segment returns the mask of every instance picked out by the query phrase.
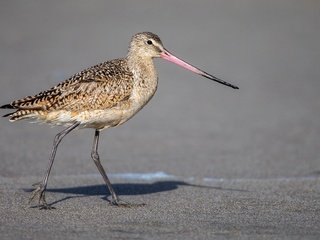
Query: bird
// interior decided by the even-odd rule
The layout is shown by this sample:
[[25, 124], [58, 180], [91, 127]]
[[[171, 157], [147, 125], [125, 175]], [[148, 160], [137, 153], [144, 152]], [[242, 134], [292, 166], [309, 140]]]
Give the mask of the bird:
[[128, 52], [125, 57], [107, 61], [88, 68], [74, 75], [51, 88], [35, 95], [22, 98], [1, 106], [2, 109], [14, 109], [2, 117], [9, 117], [10, 122], [26, 119], [38, 122], [66, 127], [55, 136], [47, 168], [44, 177], [41, 182], [35, 184], [29, 200], [29, 204], [36, 199], [38, 209], [53, 209], [54, 207], [47, 203], [45, 195], [49, 177], [58, 146], [64, 137], [73, 130], [77, 129], [90, 128], [94, 129], [94, 135], [91, 156], [111, 195], [110, 203], [115, 206], [131, 207], [140, 204], [134, 204], [121, 200], [115, 191], [101, 163], [98, 151], [99, 137], [102, 130], [121, 125], [129, 120], [146, 105], [156, 92], [158, 83], [158, 78], [153, 59], [160, 58], [167, 60], [204, 77], [234, 89], [239, 89], [237, 86], [222, 80], [186, 62], [175, 56], [165, 48], [158, 35], [150, 32], [141, 32], [133, 35], [129, 44]]

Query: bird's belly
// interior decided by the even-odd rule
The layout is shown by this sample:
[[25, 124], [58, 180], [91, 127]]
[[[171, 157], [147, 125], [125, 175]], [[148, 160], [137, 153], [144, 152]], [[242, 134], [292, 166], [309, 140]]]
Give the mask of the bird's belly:
[[155, 87], [150, 90], [146, 92], [137, 91], [133, 93], [131, 97], [126, 101], [121, 102], [117, 106], [105, 109], [100, 109], [80, 111], [74, 111], [60, 110], [47, 113], [40, 114], [36, 116], [37, 119], [43, 122], [55, 125], [61, 125], [68, 126], [76, 122], [80, 123], [79, 128], [91, 128], [100, 129], [100, 130], [120, 125], [124, 123], [130, 119], [140, 110], [147, 104], [154, 94], [156, 90], [156, 84]]
[[61, 125], [68, 126], [75, 122], [80, 123], [79, 128], [87, 128], [104, 129], [117, 126], [123, 124], [135, 115], [143, 106], [138, 105], [127, 103], [121, 105], [113, 108], [97, 110], [92, 110], [77, 112], [68, 111], [62, 110], [54, 112], [49, 113], [43, 118], [41, 120], [50, 124], [57, 125]]
[[117, 126], [126, 122], [138, 112], [138, 110], [131, 108], [126, 109], [112, 108], [113, 109], [101, 110], [96, 110], [88, 112], [84, 112], [80, 114], [77, 118], [77, 119], [80, 123], [80, 128], [88, 128], [103, 129]]
[[[83, 116], [86, 122], [83, 127], [89, 127], [99, 129], [103, 129], [120, 125], [126, 122], [130, 119], [146, 105], [153, 96], [156, 90], [154, 87], [153, 91], [150, 91], [149, 94], [141, 95], [137, 96], [135, 93], [128, 101], [123, 102], [117, 106], [113, 108], [104, 110], [99, 110], [91, 111], [90, 117], [88, 118], [85, 115]], [[88, 120], [86, 121], [86, 117]]]

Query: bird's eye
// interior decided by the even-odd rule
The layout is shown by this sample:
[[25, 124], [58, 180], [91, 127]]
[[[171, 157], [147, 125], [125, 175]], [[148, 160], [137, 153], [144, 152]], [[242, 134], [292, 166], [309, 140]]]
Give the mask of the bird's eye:
[[151, 40], [147, 40], [147, 44], [150, 45], [154, 44], [153, 43]]

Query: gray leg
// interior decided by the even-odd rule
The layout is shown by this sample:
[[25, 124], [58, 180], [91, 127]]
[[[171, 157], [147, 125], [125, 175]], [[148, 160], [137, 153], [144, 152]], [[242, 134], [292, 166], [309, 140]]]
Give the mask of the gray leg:
[[105, 182], [105, 183], [111, 194], [112, 199], [111, 204], [116, 206], [131, 207], [136, 206], [140, 206], [141, 204], [138, 205], [132, 204], [129, 203], [121, 200], [119, 198], [115, 192], [107, 175], [102, 165], [101, 164], [98, 152], [99, 132], [100, 134], [99, 130], [96, 130], [95, 132], [91, 156], [94, 162], [97, 167]]
[[95, 164], [104, 180], [111, 194], [112, 198], [112, 202], [118, 202], [119, 200], [119, 199], [113, 188], [109, 179], [102, 165], [101, 166], [100, 158], [98, 152], [99, 132], [100, 134], [99, 130], [95, 130], [95, 132], [93, 144], [92, 149], [91, 156]]
[[74, 123], [74, 124], [67, 128], [62, 131], [56, 135], [53, 143], [53, 147], [51, 153], [49, 161], [49, 164], [47, 168], [45, 176], [42, 182], [32, 185], [36, 187], [32, 194], [30, 198], [29, 203], [37, 196], [39, 197], [38, 202], [40, 210], [41, 209], [51, 209], [54, 207], [49, 206], [46, 201], [45, 198], [45, 193], [49, 176], [55, 157], [58, 145], [65, 136], [74, 129], [79, 126], [79, 123]]

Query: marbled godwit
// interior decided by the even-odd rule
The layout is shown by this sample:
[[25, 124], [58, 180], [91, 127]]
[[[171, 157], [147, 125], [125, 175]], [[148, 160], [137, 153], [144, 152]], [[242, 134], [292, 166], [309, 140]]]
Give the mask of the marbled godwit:
[[38, 205], [40, 209], [51, 209], [52, 207], [46, 203], [45, 193], [49, 176], [53, 163], [58, 145], [61, 141], [68, 133], [77, 128], [93, 128], [95, 131], [91, 156], [95, 164], [103, 178], [112, 198], [111, 203], [118, 206], [132, 206], [126, 202], [121, 201], [115, 192], [100, 161], [98, 150], [99, 135], [101, 130], [123, 124], [137, 113], [153, 96], [157, 88], [157, 74], [153, 62], [153, 58], [160, 57], [207, 78], [238, 90], [238, 87], [217, 78], [179, 59], [166, 50], [158, 36], [149, 32], [142, 32], [134, 35], [131, 40], [127, 56], [126, 57], [109, 61], [93, 66], [74, 75], [68, 79], [52, 88], [36, 95], [23, 98], [2, 106], [0, 108], [15, 109], [17, 111], [4, 115], [4, 117], [10, 117], [11, 122], [23, 119], [33, 119], [55, 125], [62, 125], [68, 127], [55, 136], [48, 167], [43, 180], [39, 183], [34, 185], [35, 189], [31, 196], [30, 201], [38, 197]]

